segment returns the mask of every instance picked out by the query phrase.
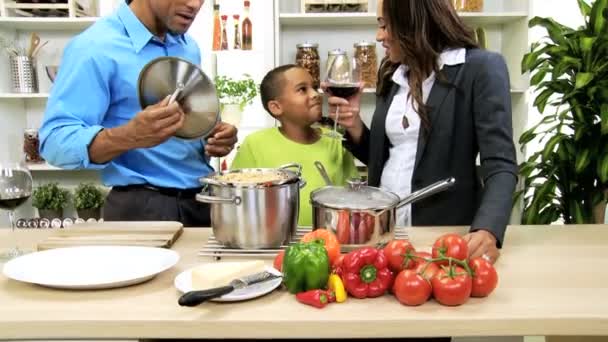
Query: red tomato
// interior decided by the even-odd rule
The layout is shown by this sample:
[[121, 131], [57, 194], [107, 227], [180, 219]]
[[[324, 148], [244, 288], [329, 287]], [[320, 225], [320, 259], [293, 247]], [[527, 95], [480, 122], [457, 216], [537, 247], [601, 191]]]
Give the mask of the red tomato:
[[[457, 234], [450, 233], [442, 236], [437, 239], [434, 244], [432, 248], [432, 255], [434, 259], [442, 255], [448, 257], [450, 257], [461, 260], [466, 260], [468, 256], [468, 247], [467, 243], [464, 238]], [[448, 261], [441, 261], [436, 263], [440, 265], [448, 265]]]
[[431, 262], [427, 262], [421, 261], [423, 262], [418, 262], [415, 269], [414, 270], [415, 272], [421, 275], [430, 282], [432, 278], [436, 275], [440, 268], [439, 267], [436, 263]]
[[467, 301], [471, 294], [472, 288], [472, 280], [464, 268], [453, 266], [447, 269], [441, 268], [431, 281], [434, 298], [441, 304], [449, 306], [455, 306], [463, 304]]
[[404, 270], [399, 273], [396, 278], [393, 287], [393, 293], [400, 303], [407, 305], [414, 306], [424, 304], [430, 298], [432, 291], [431, 283], [413, 270]]
[[330, 265], [337, 259], [340, 253], [340, 244], [334, 234], [328, 230], [324, 229], [316, 229], [316, 230], [309, 232], [302, 237], [301, 242], [309, 242], [317, 240], [321, 240], [324, 241], [324, 245], [329, 257]]
[[391, 240], [384, 248], [384, 252], [388, 260], [389, 267], [393, 272], [397, 273], [405, 269], [410, 269], [415, 267], [416, 263], [415, 259], [404, 262], [405, 257], [408, 252], [414, 253], [415, 250], [412, 244], [407, 240]]
[[498, 276], [496, 270], [492, 264], [483, 258], [479, 257], [469, 260], [469, 264], [474, 274], [472, 282], [472, 290], [471, 297], [485, 297], [492, 293], [496, 287], [498, 282]]
[[283, 260], [285, 252], [286, 251], [282, 250], [276, 255], [274, 259], [273, 266], [277, 270], [282, 272], [282, 268]]

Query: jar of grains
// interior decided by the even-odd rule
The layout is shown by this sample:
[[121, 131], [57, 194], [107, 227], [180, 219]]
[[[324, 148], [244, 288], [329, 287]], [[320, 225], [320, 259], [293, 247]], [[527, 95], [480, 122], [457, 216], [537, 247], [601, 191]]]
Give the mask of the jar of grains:
[[311, 74], [313, 81], [313, 87], [317, 90], [320, 86], [320, 59], [318, 51], [318, 44], [312, 43], [303, 43], [297, 45], [296, 64], [301, 67], [307, 70]]
[[358, 43], [354, 44], [355, 50], [354, 56], [359, 72], [359, 81], [364, 83], [364, 88], [375, 88], [377, 81], [377, 70], [378, 66], [377, 62], [376, 47], [375, 43], [363, 41]]
[[26, 162], [38, 163], [44, 161], [39, 152], [39, 140], [38, 131], [35, 129], [26, 129], [24, 132], [24, 138], [23, 149], [25, 156]]
[[454, 6], [457, 11], [472, 12], [479, 12], [483, 11], [484, 1], [485, 0], [453, 0], [453, 2]]

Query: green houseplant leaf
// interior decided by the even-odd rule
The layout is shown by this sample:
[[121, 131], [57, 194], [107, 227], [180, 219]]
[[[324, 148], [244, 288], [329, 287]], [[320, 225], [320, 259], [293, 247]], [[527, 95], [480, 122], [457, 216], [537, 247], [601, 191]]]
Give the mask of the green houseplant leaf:
[[76, 189], [74, 195], [74, 205], [77, 210], [84, 209], [96, 209], [101, 208], [104, 203], [105, 197], [102, 191], [97, 187], [91, 183], [81, 183]]
[[523, 201], [524, 209], [522, 219], [525, 224], [547, 224], [559, 221], [566, 223], [594, 223], [594, 207], [606, 200], [605, 192], [608, 186], [608, 143], [608, 26], [607, 22], [608, 0], [577, 0], [585, 25], [575, 29], [566, 26], [550, 18], [535, 17], [530, 20], [529, 27], [539, 26], [547, 30], [548, 35], [537, 42], [532, 43], [530, 50], [522, 59], [522, 71], [531, 73], [531, 87], [535, 88], [537, 96], [533, 104], [543, 116], [539, 123], [526, 131], [518, 138], [523, 149], [533, 141], [541, 142], [540, 151], [535, 151], [519, 166], [524, 188], [516, 194]]
[[48, 183], [41, 186], [33, 190], [32, 198], [32, 202], [33, 206], [39, 209], [44, 210], [60, 210], [66, 207], [68, 203], [69, 199], [69, 191], [58, 186], [58, 183]]
[[258, 86], [249, 75], [245, 74], [243, 79], [235, 79], [225, 76], [216, 76], [215, 80], [215, 84], [221, 104], [238, 104], [241, 108], [241, 110], [247, 105], [252, 103], [253, 99], [258, 95]]

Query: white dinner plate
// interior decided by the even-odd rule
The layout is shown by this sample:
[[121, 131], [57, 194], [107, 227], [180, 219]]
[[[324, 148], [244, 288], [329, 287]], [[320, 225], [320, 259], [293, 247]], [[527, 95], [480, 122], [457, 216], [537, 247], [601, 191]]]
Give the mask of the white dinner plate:
[[[259, 297], [269, 293], [273, 291], [281, 285], [282, 281], [282, 277], [256, 284], [240, 289], [238, 289], [230, 293], [218, 298], [212, 299], [212, 301], [223, 302], [231, 302], [247, 300]], [[174, 284], [179, 291], [183, 293], [192, 291], [192, 282], [191, 273], [192, 269], [188, 269], [179, 274], [175, 279]], [[266, 271], [280, 276], [282, 274], [272, 267], [266, 267]]]
[[42, 251], [24, 255], [11, 260], [4, 265], [3, 274], [9, 278], [20, 281], [49, 287], [67, 289], [102, 289], [126, 286], [141, 283], [174, 266], [179, 261], [179, 253], [168, 249], [149, 247], [123, 246], [82, 246], [78, 247], [60, 248]]

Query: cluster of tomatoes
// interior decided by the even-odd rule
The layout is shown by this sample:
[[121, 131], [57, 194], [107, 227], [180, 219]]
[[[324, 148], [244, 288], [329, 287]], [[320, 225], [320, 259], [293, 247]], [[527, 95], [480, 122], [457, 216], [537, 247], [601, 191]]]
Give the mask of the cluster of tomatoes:
[[464, 304], [471, 297], [485, 297], [491, 294], [498, 284], [498, 275], [493, 265], [484, 258], [478, 257], [468, 260], [468, 249], [467, 242], [458, 234], [447, 234], [438, 238], [432, 247], [432, 253], [416, 251], [413, 245], [407, 240], [394, 240], [388, 243], [384, 250], [391, 269], [396, 275], [392, 289], [393, 293], [400, 303], [413, 306], [425, 303], [432, 297], [441, 304], [451, 306]]
[[[384, 290], [380, 291], [375, 295], [357, 293], [352, 283], [361, 283], [365, 276], [362, 270], [369, 270], [369, 266], [380, 267], [372, 273], [380, 275], [384, 267], [391, 281], [382, 287], [391, 292], [402, 304], [412, 306], [422, 305], [433, 298], [440, 304], [450, 306], [462, 305], [471, 297], [486, 297], [494, 291], [498, 282], [498, 275], [492, 263], [481, 257], [468, 259], [469, 252], [467, 243], [461, 235], [451, 233], [440, 236], [433, 244], [431, 253], [416, 250], [409, 240], [392, 240], [382, 249], [375, 252], [373, 248], [365, 248], [346, 254], [340, 254], [340, 244], [331, 232], [324, 230], [318, 230], [308, 234], [302, 238], [302, 242], [317, 240], [323, 240], [331, 264], [332, 272], [342, 278], [348, 293], [357, 298], [373, 297], [383, 294]], [[276, 256], [274, 263], [275, 268], [281, 270], [283, 251]], [[366, 267], [360, 259], [367, 258], [372, 251], [375, 259]], [[368, 288], [378, 288], [381, 280], [375, 278], [368, 284]], [[351, 271], [355, 265], [362, 273]]]

